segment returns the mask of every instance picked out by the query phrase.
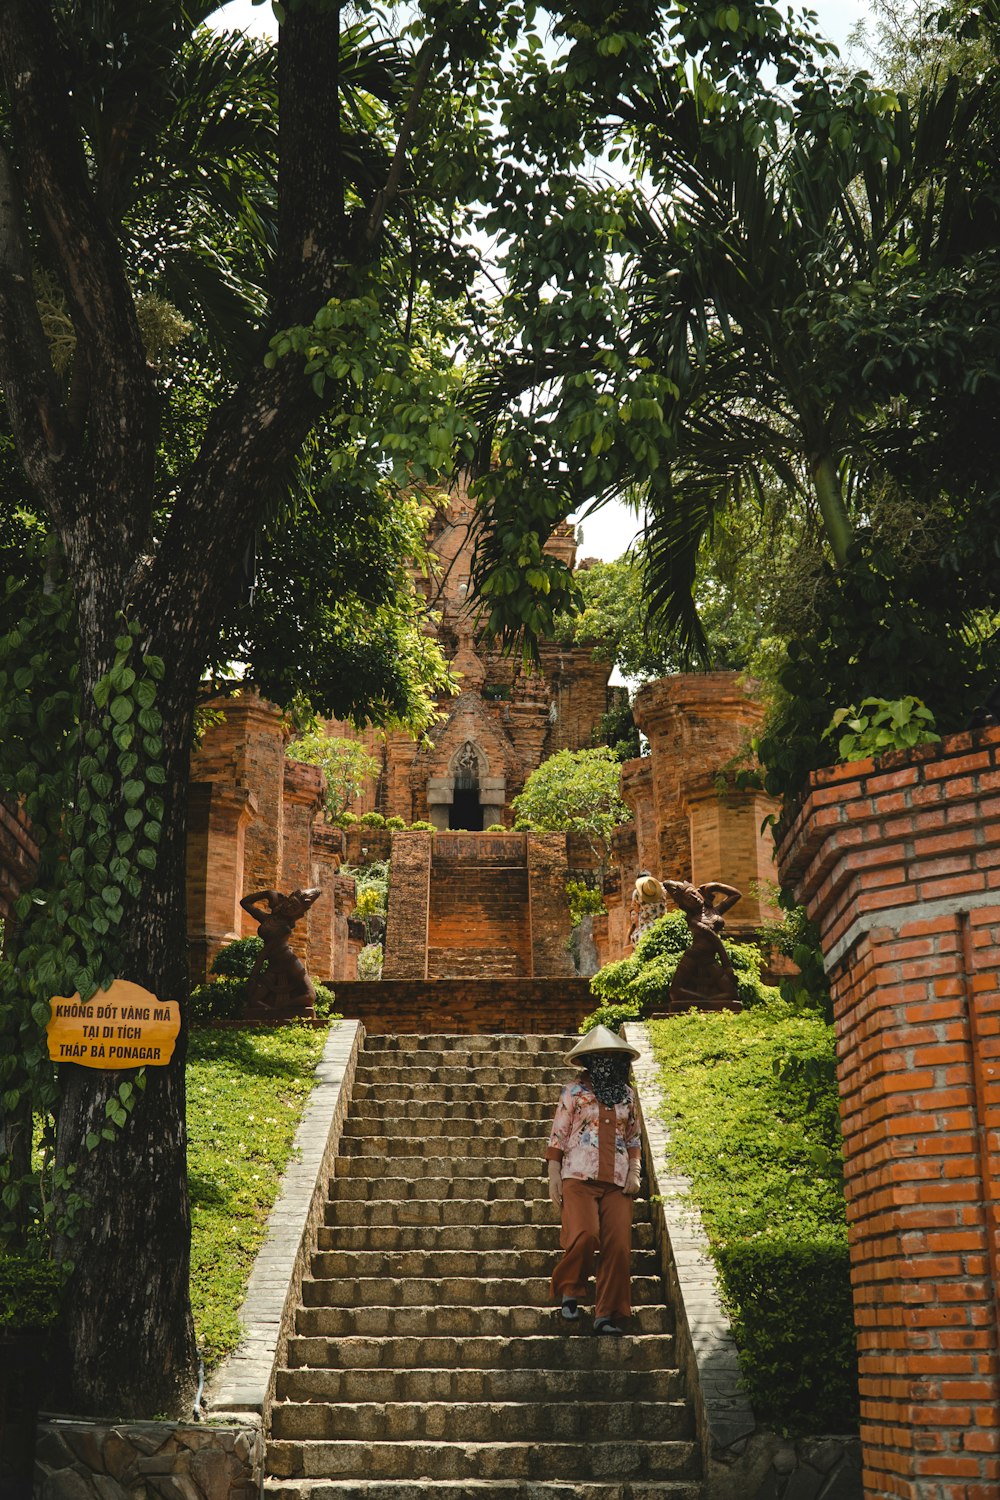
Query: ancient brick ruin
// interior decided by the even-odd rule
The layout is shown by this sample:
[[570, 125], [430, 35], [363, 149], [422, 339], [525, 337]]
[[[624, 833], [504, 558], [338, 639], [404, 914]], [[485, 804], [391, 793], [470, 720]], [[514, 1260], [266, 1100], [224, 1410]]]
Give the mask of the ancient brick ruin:
[[[354, 904], [354, 883], [338, 870], [391, 857], [392, 874], [383, 977], [386, 981], [569, 979], [573, 975], [565, 885], [594, 871], [594, 854], [582, 839], [569, 835], [514, 832], [509, 798], [532, 769], [498, 733], [497, 704], [468, 689], [449, 705], [445, 724], [431, 752], [409, 741], [410, 772], [395, 784], [426, 789], [410, 805], [420, 812], [433, 767], [454, 763], [456, 750], [470, 745], [489, 767], [505, 766], [502, 802], [491, 803], [490, 821], [505, 825], [502, 832], [442, 828], [437, 833], [356, 826], [345, 830], [323, 824], [320, 772], [285, 757], [288, 730], [279, 712], [250, 691], [219, 703], [225, 719], [210, 729], [192, 764], [188, 873], [189, 932], [192, 976], [200, 980], [216, 951], [235, 936], [253, 934], [256, 925], [239, 909], [239, 897], [251, 890], [319, 885], [325, 894], [295, 931], [298, 950], [317, 980], [353, 981], [359, 943], [347, 926]], [[745, 892], [728, 925], [735, 936], [749, 932], [773, 912], [766, 895], [774, 876], [771, 837], [761, 826], [775, 804], [756, 788], [740, 789], [726, 766], [746, 751], [747, 735], [759, 720], [761, 709], [734, 672], [666, 678], [643, 687], [636, 700], [636, 717], [649, 740], [650, 754], [623, 766], [622, 789], [636, 819], [616, 832], [607, 887], [608, 916], [593, 920], [597, 957], [601, 964], [628, 952], [628, 908], [635, 871], [642, 866], [661, 876], [726, 880]], [[382, 766], [402, 763], [402, 749], [392, 736]], [[370, 787], [357, 804], [378, 800], [380, 787]], [[495, 792], [484, 772], [477, 795]], [[443, 817], [456, 803], [430, 803]], [[394, 783], [383, 773], [381, 788]]]

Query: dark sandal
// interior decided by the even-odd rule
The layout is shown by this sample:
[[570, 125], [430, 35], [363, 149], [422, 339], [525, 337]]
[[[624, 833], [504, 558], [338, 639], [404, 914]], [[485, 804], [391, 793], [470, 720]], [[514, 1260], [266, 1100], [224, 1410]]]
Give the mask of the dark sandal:
[[616, 1325], [612, 1318], [604, 1317], [595, 1319], [593, 1330], [595, 1335], [614, 1336], [622, 1336], [623, 1330]]
[[561, 1315], [564, 1319], [572, 1321], [578, 1319], [580, 1315], [576, 1300], [572, 1298], [566, 1297], [562, 1299], [561, 1310]]

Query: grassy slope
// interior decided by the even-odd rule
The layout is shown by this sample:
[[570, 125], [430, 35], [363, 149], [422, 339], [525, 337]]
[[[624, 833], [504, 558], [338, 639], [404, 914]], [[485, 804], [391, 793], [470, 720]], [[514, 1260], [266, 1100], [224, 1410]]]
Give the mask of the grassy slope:
[[756, 1411], [765, 1422], [789, 1432], [847, 1431], [856, 1425], [857, 1379], [850, 1295], [832, 1028], [813, 1015], [797, 1014], [778, 999], [738, 1014], [691, 1014], [648, 1024], [661, 1072], [673, 1163], [692, 1179], [692, 1196], [702, 1212]]
[[188, 1154], [192, 1220], [191, 1294], [196, 1328], [207, 1370], [218, 1364], [240, 1339], [238, 1312], [256, 1252], [263, 1241], [268, 1214], [276, 1198], [281, 1176], [291, 1154], [293, 1139], [327, 1035], [323, 1028], [284, 1027], [277, 1029], [194, 1031], [190, 1039], [187, 1079], [189, 1148]]

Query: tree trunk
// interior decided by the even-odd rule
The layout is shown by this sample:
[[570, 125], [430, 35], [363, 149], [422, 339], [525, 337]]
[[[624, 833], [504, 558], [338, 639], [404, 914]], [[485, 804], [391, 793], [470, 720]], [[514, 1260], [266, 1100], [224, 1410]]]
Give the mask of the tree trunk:
[[852, 532], [843, 497], [842, 487], [835, 463], [829, 451], [811, 457], [810, 462], [816, 494], [828, 539], [838, 568], [843, 568], [852, 538]]
[[[61, 1065], [62, 1096], [58, 1126], [58, 1166], [77, 1165], [72, 1188], [86, 1199], [79, 1234], [63, 1241], [62, 1252], [73, 1264], [67, 1295], [67, 1326], [76, 1410], [95, 1415], [145, 1417], [166, 1413], [178, 1416], [194, 1394], [197, 1358], [189, 1297], [190, 1221], [187, 1187], [185, 1084], [186, 1033], [183, 1029], [169, 1065], [146, 1068], [146, 1084], [124, 1126], [89, 1152], [84, 1145], [88, 1132], [99, 1134], [106, 1124], [105, 1103], [123, 1080], [135, 1080], [136, 1070], [105, 1071], [68, 1064]], [[161, 839], [155, 871], [144, 871], [141, 896], [129, 904], [121, 937], [124, 956], [121, 977], [142, 985], [161, 999], [184, 1002], [188, 986], [185, 917], [186, 804], [193, 711], [199, 676], [197, 667], [175, 668], [158, 687], [166, 777]], [[106, 670], [109, 642], [98, 642], [98, 660], [83, 658], [84, 678], [89, 687]], [[157, 654], [157, 641], [151, 637], [142, 649]], [[113, 806], [120, 801], [115, 788], [108, 801]]]

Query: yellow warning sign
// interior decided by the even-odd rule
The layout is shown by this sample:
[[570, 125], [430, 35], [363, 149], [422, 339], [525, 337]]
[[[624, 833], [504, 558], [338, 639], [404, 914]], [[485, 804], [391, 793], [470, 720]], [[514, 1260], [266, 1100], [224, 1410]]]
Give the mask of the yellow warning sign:
[[180, 1028], [179, 1004], [174, 1001], [160, 1001], [146, 989], [129, 981], [116, 979], [106, 992], [100, 990], [87, 1002], [82, 1002], [79, 994], [69, 997], [54, 996], [51, 1001], [52, 1015], [47, 1027], [49, 1055], [54, 1062], [71, 1062], [92, 1068], [109, 1069], [165, 1065], [170, 1061]]

